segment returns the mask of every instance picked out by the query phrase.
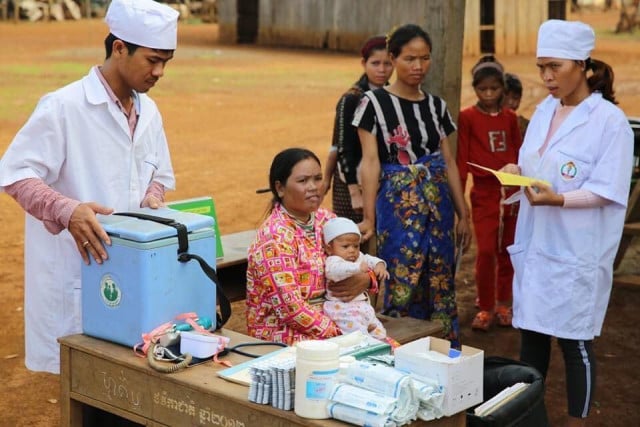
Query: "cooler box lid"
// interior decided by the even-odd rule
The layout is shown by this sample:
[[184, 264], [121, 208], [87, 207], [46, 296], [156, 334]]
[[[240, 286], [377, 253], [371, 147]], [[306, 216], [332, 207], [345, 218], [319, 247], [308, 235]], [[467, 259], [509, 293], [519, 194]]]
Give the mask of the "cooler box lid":
[[[177, 228], [152, 221], [127, 216], [113, 215], [102, 215], [98, 214], [97, 218], [107, 233], [112, 236], [137, 242], [149, 242], [177, 235]], [[153, 209], [149, 208], [140, 208], [129, 212], [139, 213], [166, 218], [170, 218], [186, 226], [188, 232], [211, 227], [215, 224], [212, 217], [188, 212], [179, 211], [168, 208]]]

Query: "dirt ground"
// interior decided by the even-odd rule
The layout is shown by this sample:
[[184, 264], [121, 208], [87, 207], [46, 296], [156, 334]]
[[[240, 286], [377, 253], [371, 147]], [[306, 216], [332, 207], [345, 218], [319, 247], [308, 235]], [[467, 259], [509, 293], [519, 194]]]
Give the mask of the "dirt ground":
[[[260, 221], [269, 197], [255, 194], [255, 189], [266, 187], [269, 162], [277, 151], [290, 146], [306, 146], [324, 158], [330, 143], [334, 106], [338, 96], [360, 75], [359, 60], [353, 55], [310, 51], [217, 45], [215, 24], [184, 23], [180, 27], [179, 48], [164, 77], [151, 93], [163, 113], [179, 188], [168, 197], [174, 200], [211, 194], [215, 198], [222, 234], [254, 228]], [[91, 65], [102, 62], [106, 27], [98, 20], [73, 22], [0, 24], [0, 121], [0, 154], [4, 151], [43, 93], [83, 76]], [[59, 426], [59, 376], [30, 372], [24, 368], [23, 299], [23, 212], [7, 195], [0, 195], [0, 338], [3, 344], [0, 353], [0, 426]], [[614, 287], [602, 337], [596, 340], [599, 376], [590, 426], [640, 426], [640, 338], [636, 322], [640, 322], [640, 288]], [[594, 56], [615, 66], [619, 103], [629, 116], [640, 116], [640, 35], [612, 35], [618, 12], [585, 12], [581, 18], [597, 27], [598, 41]], [[519, 333], [511, 328], [492, 329], [489, 333], [472, 333], [469, 327], [474, 311], [473, 249], [465, 255], [457, 281], [463, 343], [484, 349], [487, 354], [517, 358]], [[539, 82], [532, 55], [499, 58], [509, 71], [521, 75], [526, 89], [521, 111], [528, 116], [545, 93]], [[563, 365], [559, 349], [554, 347], [545, 400], [554, 425], [562, 425], [565, 411]], [[464, 58], [462, 106], [474, 102], [468, 71], [477, 58]], [[620, 268], [625, 273], [640, 273], [637, 245]], [[231, 327], [244, 332], [242, 304], [236, 304]]]

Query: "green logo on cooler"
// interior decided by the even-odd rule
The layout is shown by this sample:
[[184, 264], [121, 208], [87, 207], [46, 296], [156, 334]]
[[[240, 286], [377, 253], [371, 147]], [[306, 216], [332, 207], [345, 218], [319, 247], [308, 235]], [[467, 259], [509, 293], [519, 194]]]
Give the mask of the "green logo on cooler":
[[110, 275], [106, 275], [102, 277], [100, 284], [100, 292], [103, 302], [109, 307], [117, 307], [120, 303], [122, 294], [121, 290], [118, 286], [114, 279]]

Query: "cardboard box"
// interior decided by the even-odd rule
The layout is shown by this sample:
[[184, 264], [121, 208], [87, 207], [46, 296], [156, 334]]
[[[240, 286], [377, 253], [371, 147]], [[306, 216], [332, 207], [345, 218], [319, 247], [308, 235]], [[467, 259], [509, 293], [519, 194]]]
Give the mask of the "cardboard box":
[[[177, 259], [178, 241], [176, 228], [151, 221], [116, 215], [99, 215], [98, 219], [112, 239], [112, 245], [106, 247], [109, 257], [102, 265], [92, 261], [90, 265], [82, 264], [82, 308], [83, 330], [85, 334], [125, 345], [132, 346], [142, 341], [142, 335], [186, 312], [193, 312], [202, 317], [209, 317], [215, 324], [216, 316], [216, 286], [206, 275], [197, 261], [181, 262]], [[186, 226], [188, 233], [188, 252], [202, 257], [211, 267], [215, 268], [215, 242], [212, 219], [206, 216], [163, 208], [158, 210], [140, 209], [141, 213], [172, 219]]]
[[[433, 337], [427, 337], [402, 345], [394, 351], [395, 359], [395, 368], [410, 373], [429, 378], [434, 380], [445, 389], [443, 411], [446, 416], [451, 416], [483, 401], [484, 351], [463, 345], [461, 351], [451, 350], [449, 341]], [[426, 353], [431, 350], [446, 356], [450, 355], [455, 356], [442, 360], [432, 360]]]

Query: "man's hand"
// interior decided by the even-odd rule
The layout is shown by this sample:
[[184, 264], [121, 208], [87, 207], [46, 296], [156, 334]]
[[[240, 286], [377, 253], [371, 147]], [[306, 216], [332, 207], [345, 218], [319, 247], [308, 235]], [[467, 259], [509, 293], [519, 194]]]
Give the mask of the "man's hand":
[[165, 205], [162, 201], [155, 196], [151, 194], [148, 194], [143, 200], [141, 204], [141, 207], [148, 207], [153, 209], [157, 209], [161, 207], [164, 207]]
[[99, 265], [109, 257], [103, 245], [103, 241], [106, 245], [111, 245], [111, 240], [96, 218], [96, 214], [101, 214], [108, 215], [113, 213], [113, 209], [105, 207], [93, 202], [88, 203], [82, 203], [76, 207], [71, 216], [68, 227], [68, 230], [74, 238], [75, 242], [85, 264], [90, 265], [90, 255], [93, 256]]
[[338, 282], [327, 281], [327, 286], [333, 296], [345, 302], [349, 302], [369, 288], [371, 284], [371, 279], [368, 273], [360, 273]]

